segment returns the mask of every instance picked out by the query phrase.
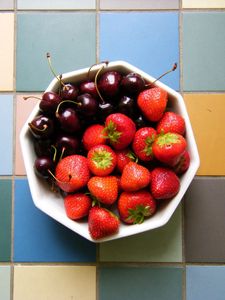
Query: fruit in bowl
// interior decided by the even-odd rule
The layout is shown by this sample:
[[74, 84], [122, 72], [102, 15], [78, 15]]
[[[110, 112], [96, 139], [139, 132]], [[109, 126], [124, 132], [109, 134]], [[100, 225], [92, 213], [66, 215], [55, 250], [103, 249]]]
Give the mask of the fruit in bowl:
[[45, 213], [80, 235], [93, 242], [102, 242], [128, 236], [163, 226], [170, 219], [195, 175], [199, 165], [199, 157], [190, 122], [183, 99], [180, 94], [134, 66], [124, 61], [98, 63], [91, 67], [63, 74], [59, 76], [53, 71], [55, 77], [43, 94], [42, 98], [31, 113], [20, 134], [21, 145], [29, 184], [34, 204]]

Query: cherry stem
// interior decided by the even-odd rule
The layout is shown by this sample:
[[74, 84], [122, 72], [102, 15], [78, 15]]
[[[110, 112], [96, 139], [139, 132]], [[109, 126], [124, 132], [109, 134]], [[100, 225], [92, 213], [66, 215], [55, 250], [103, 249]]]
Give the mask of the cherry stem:
[[105, 67], [106, 64], [106, 66], [108, 65], [108, 61], [104, 61], [106, 62], [101, 62], [103, 63], [102, 67], [100, 67], [95, 76], [95, 81], [94, 79], [95, 87], [97, 92], [99, 97], [100, 97], [102, 104], [106, 103], [105, 102], [98, 88], [97, 84], [97, 80], [100, 73]]
[[175, 71], [177, 68], [177, 63], [174, 63], [173, 67], [169, 70], [161, 75], [151, 83], [147, 84], [146, 87], [150, 87], [150, 86], [154, 85], [154, 83], [163, 77], [171, 72]]
[[66, 100], [62, 101], [58, 104], [55, 114], [58, 119], [59, 115], [59, 110], [62, 104], [66, 102], [72, 103], [77, 105], [80, 106], [82, 105], [81, 102], [76, 102], [72, 100]]
[[51, 71], [54, 76], [60, 83], [60, 84], [66, 88], [68, 88], [64, 83], [62, 80], [62, 75], [57, 75], [55, 71], [52, 66], [51, 60], [51, 56], [49, 52], [46, 54], [49, 66]]
[[42, 101], [42, 99], [36, 96], [27, 96], [25, 97], [24, 95], [23, 99], [25, 100], [29, 100], [28, 99], [32, 98]]
[[90, 80], [90, 73], [92, 68], [99, 65], [104, 63], [105, 64], [107, 65], [109, 62], [110, 61], [101, 61], [103, 62], [92, 64], [94, 65], [91, 65], [88, 71], [87, 76], [88, 80]]
[[60, 160], [63, 158], [64, 153], [66, 149], [66, 147], [63, 147], [62, 150], [60, 157], [59, 161]]
[[53, 162], [55, 162], [56, 161], [57, 149], [54, 145], [52, 145], [50, 146], [54, 149]]
[[36, 127], [31, 123], [28, 123], [29, 126], [33, 129], [37, 131], [43, 132], [44, 131], [48, 128], [48, 125], [46, 124], [44, 124], [42, 129], [40, 129]]
[[50, 175], [54, 178], [54, 180], [60, 183], [66, 183], [70, 182], [71, 178], [72, 180], [72, 175], [70, 174], [68, 174], [69, 180], [67, 181], [62, 181], [56, 178], [55, 176], [49, 168], [48, 170], [47, 170]]

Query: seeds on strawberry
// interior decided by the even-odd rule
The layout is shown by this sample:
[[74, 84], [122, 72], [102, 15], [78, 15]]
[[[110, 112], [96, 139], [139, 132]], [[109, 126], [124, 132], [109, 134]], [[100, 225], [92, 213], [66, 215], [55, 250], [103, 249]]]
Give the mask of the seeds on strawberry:
[[121, 150], [119, 150], [115, 151], [115, 152], [117, 156], [117, 169], [121, 174], [124, 168], [128, 163], [133, 161], [133, 163], [137, 159], [134, 153], [128, 148]]
[[174, 112], [168, 111], [169, 112], [165, 112], [163, 116], [159, 122], [158, 123], [156, 129], [158, 134], [163, 133], [171, 132], [176, 133], [183, 135], [184, 135], [185, 131], [185, 123], [184, 118], [180, 115]]
[[64, 199], [64, 204], [67, 216], [71, 219], [73, 220], [77, 220], [82, 218], [88, 215], [89, 211], [90, 210], [92, 201], [90, 197], [87, 195], [83, 193], [74, 193], [76, 194], [71, 194], [67, 195]]
[[187, 149], [181, 157], [179, 161], [173, 168], [174, 172], [179, 175], [180, 175], [186, 172], [189, 167], [190, 163], [190, 156], [188, 151], [187, 152]]
[[95, 124], [90, 126], [84, 132], [82, 140], [84, 148], [88, 151], [93, 147], [97, 145], [104, 144], [106, 144], [106, 137], [103, 130], [104, 130], [104, 126], [99, 124]]

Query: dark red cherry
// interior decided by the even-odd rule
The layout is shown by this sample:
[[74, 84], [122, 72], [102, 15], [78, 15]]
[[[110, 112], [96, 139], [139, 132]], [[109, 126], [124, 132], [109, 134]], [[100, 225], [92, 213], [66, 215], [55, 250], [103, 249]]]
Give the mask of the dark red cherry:
[[126, 96], [122, 96], [119, 101], [118, 104], [118, 110], [119, 112], [131, 117], [133, 117], [136, 113], [136, 109], [137, 111], [135, 100], [133, 98]]
[[54, 114], [57, 108], [57, 107], [61, 101], [61, 99], [59, 95], [57, 93], [49, 91], [44, 93], [40, 102], [39, 105], [40, 110], [47, 113], [52, 114]]
[[70, 133], [77, 132], [81, 129], [81, 126], [79, 118], [76, 112], [73, 108], [66, 108], [62, 110], [57, 114], [57, 117], [63, 130]]
[[110, 103], [100, 103], [99, 106], [99, 120], [104, 121], [107, 116], [113, 113], [115, 109], [113, 105]]
[[136, 127], [139, 128], [145, 127], [149, 126], [149, 124], [144, 118], [141, 114], [135, 119], [135, 121]]
[[128, 73], [121, 81], [121, 87], [124, 92], [128, 95], [136, 95], [140, 93], [145, 87], [145, 82], [141, 75], [140, 75], [136, 73]]
[[54, 163], [52, 159], [50, 157], [46, 156], [42, 156], [37, 158], [36, 157], [34, 164], [34, 168], [35, 172], [39, 177], [46, 178], [46, 179], [50, 177], [51, 176], [49, 171], [53, 172], [54, 168]]
[[77, 97], [79, 93], [79, 91], [78, 87], [75, 86], [69, 83], [68, 84], [64, 84], [61, 90], [61, 96], [63, 100], [75, 100]]
[[76, 137], [71, 135], [65, 134], [61, 134], [57, 137], [56, 142], [56, 144], [55, 145], [58, 151], [58, 152], [62, 153], [63, 150], [63, 156], [66, 156], [74, 154], [78, 152], [79, 148], [79, 139]]
[[100, 78], [98, 84], [98, 88], [104, 99], [104, 95], [105, 97], [109, 97], [111, 98], [115, 96], [119, 93], [119, 89], [121, 78], [122, 80], [122, 76], [119, 72], [115, 71], [106, 71]]
[[31, 132], [35, 138], [48, 138], [53, 134], [54, 130], [54, 123], [52, 119], [46, 116], [42, 115], [38, 115], [28, 124]]
[[99, 105], [98, 101], [91, 95], [87, 93], [80, 95], [77, 97], [77, 101], [79, 104], [77, 108], [84, 116], [93, 116], [97, 113], [98, 109], [98, 105]]
[[98, 96], [98, 95], [94, 81], [85, 81], [81, 83], [79, 87], [80, 93], [83, 94], [87, 93], [91, 95], [95, 98], [99, 97]]
[[52, 143], [51, 139], [35, 139], [34, 142], [34, 150], [36, 154], [38, 157], [42, 156], [46, 156], [51, 157], [52, 155], [52, 146], [51, 148]]

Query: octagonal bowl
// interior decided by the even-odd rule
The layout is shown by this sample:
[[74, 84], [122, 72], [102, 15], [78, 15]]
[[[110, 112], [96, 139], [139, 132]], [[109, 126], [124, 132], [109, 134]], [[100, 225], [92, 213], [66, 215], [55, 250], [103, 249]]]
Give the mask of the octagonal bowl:
[[[36, 156], [33, 147], [33, 145], [29, 130], [28, 124], [39, 112], [39, 104], [34, 108], [24, 125], [20, 133], [20, 140], [27, 176], [32, 197], [35, 206], [45, 213], [71, 230], [89, 240], [95, 242], [102, 242], [129, 236], [157, 228], [166, 224], [171, 217], [181, 201], [186, 191], [194, 177], [199, 166], [200, 161], [196, 144], [188, 114], [182, 96], [172, 89], [159, 81], [154, 84], [168, 91], [168, 110], [176, 112], [184, 117], [186, 125], [186, 131], [187, 149], [190, 155], [190, 168], [180, 178], [180, 189], [177, 195], [172, 199], [163, 203], [152, 217], [145, 220], [142, 224], [128, 225], [122, 223], [118, 233], [96, 241], [92, 239], [89, 233], [87, 222], [81, 221], [73, 221], [67, 217], [64, 207], [63, 199], [60, 193], [55, 193], [51, 191], [48, 183], [36, 176], [33, 168], [34, 162]], [[139, 74], [148, 82], [152, 82], [156, 79], [132, 65], [123, 61], [115, 61], [108, 64], [105, 70], [116, 70], [124, 74], [134, 72]], [[70, 83], [75, 84], [86, 79], [89, 68], [83, 69], [63, 74], [62, 78], [65, 83]], [[45, 91], [58, 91], [59, 87], [59, 82], [55, 77]], [[91, 73], [94, 75], [99, 68], [99, 66], [91, 68]]]

